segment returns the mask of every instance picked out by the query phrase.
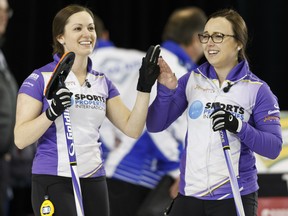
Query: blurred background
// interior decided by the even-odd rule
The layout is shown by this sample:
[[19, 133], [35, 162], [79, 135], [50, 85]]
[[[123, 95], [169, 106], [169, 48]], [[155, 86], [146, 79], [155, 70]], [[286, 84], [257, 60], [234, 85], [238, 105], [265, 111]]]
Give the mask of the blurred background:
[[288, 215], [288, 90], [286, 77], [288, 70], [286, 65], [288, 58], [288, 40], [286, 34], [288, 23], [288, 8], [284, 0], [258, 0], [142, 0], [89, 0], [85, 1], [53, 0], [46, 1], [34, 0], [8, 0], [13, 11], [13, 15], [9, 22], [3, 49], [12, 72], [15, 76], [20, 86], [23, 81], [34, 69], [42, 66], [52, 60], [52, 20], [58, 10], [71, 3], [78, 3], [87, 6], [101, 18], [110, 32], [110, 38], [118, 47], [139, 49], [145, 52], [151, 44], [161, 43], [161, 34], [170, 13], [177, 8], [194, 5], [203, 9], [208, 15], [216, 10], [226, 7], [236, 9], [243, 17], [248, 25], [249, 35], [248, 53], [251, 69], [256, 75], [268, 83], [279, 100], [280, 107], [283, 112], [281, 122], [283, 129], [284, 146], [280, 157], [274, 161], [259, 157], [258, 161], [260, 192], [259, 215], [278, 215], [282, 210], [284, 215]]
[[191, 5], [195, 5], [201, 7], [208, 15], [218, 9], [225, 7], [231, 7], [237, 10], [244, 18], [248, 26], [250, 41], [248, 48], [248, 52], [252, 71], [269, 84], [274, 93], [278, 96], [281, 109], [288, 110], [288, 101], [286, 97], [288, 88], [285, 77], [286, 73], [285, 60], [287, 59], [288, 41], [284, 32], [285, 29], [288, 25], [288, 18], [283, 16], [288, 14], [288, 8], [283, 0], [273, 0], [275, 1], [263, 0], [259, 1], [253, 0], [141, 0], [88, 0], [84, 1], [62, 0], [51, 0], [47, 1], [31, 0], [9, 0], [11, 7], [14, 11], [13, 16], [9, 22], [4, 50], [12, 71], [20, 84], [32, 70], [45, 64], [52, 60], [52, 41], [51, 32], [52, 20], [57, 11], [68, 4], [73, 3], [79, 3], [88, 6], [103, 19], [110, 32], [110, 38], [115, 42], [116, 46], [139, 49], [145, 51], [147, 50], [150, 44], [156, 44], [161, 42], [161, 33], [169, 15], [175, 8]]

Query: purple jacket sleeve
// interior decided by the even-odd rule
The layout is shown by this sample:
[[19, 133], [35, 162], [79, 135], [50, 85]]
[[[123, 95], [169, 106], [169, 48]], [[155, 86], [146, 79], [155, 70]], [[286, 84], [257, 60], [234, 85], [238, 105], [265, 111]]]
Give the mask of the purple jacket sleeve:
[[251, 150], [260, 155], [271, 159], [275, 159], [280, 153], [282, 148], [282, 134], [280, 120], [280, 112], [277, 99], [273, 94], [270, 89], [266, 84], [263, 84], [259, 90], [256, 101], [255, 107], [251, 116], [249, 123], [243, 123], [241, 131], [237, 134], [241, 140], [241, 142], [246, 144]]
[[146, 124], [147, 130], [150, 132], [159, 132], [164, 130], [171, 125], [171, 123], [175, 121], [184, 112], [187, 107], [188, 103], [186, 99], [185, 89], [186, 87], [187, 81], [189, 77], [187, 72], [183, 77], [178, 80], [178, 86], [175, 90], [171, 90], [159, 83], [157, 83], [157, 95], [155, 99], [149, 108], [148, 113]]

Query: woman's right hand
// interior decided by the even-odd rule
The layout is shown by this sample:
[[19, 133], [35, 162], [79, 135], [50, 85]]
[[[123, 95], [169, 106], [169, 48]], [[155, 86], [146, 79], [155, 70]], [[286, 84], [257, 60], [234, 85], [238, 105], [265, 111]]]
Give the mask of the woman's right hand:
[[55, 119], [63, 113], [65, 109], [71, 106], [71, 96], [74, 94], [70, 92], [68, 88], [64, 86], [63, 88], [63, 86], [53, 93], [52, 100], [50, 107], [46, 110], [46, 114], [47, 118], [51, 121], [55, 121]]
[[160, 75], [158, 77], [158, 82], [170, 89], [175, 89], [177, 87], [178, 81], [175, 75], [175, 73], [173, 73], [171, 69], [164, 59], [161, 56], [158, 60], [158, 62], [160, 69]]

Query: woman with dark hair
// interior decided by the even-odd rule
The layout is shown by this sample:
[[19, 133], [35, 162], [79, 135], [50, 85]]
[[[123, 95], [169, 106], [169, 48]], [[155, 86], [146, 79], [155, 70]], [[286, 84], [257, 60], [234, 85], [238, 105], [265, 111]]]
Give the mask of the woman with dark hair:
[[[246, 25], [243, 19], [234, 9], [224, 9], [214, 13], [208, 17], [203, 33], [198, 34], [207, 62], [177, 80], [170, 68], [164, 59], [159, 58], [160, 73], [158, 80], [158, 94], [148, 111], [147, 128], [149, 132], [159, 132], [166, 128], [186, 110], [186, 114], [188, 126], [186, 136], [185, 147], [180, 164], [180, 174], [179, 193], [168, 211], [168, 216], [182, 216], [186, 215], [209, 216], [237, 215], [233, 197], [232, 189], [219, 131], [226, 130], [230, 145], [232, 158], [233, 169], [236, 175], [246, 216], [256, 216], [258, 203], [257, 198], [257, 192], [259, 188], [257, 181], [257, 172], [254, 153], [273, 159], [279, 155], [282, 147], [282, 138], [280, 122], [280, 112], [277, 98], [271, 91], [267, 83], [255, 76], [250, 70], [245, 52], [248, 36]], [[220, 109], [215, 109], [215, 103], [220, 104]]]
[[[150, 48], [143, 60], [140, 70], [137, 88], [138, 92], [135, 104], [131, 112], [122, 101], [116, 88], [110, 80], [103, 74], [92, 69], [92, 64], [89, 56], [93, 50], [97, 39], [96, 34], [93, 14], [88, 8], [78, 5], [69, 5], [58, 12], [53, 21], [53, 61], [40, 68], [36, 69], [21, 85], [18, 96], [15, 131], [15, 143], [20, 150], [37, 141], [37, 148], [32, 168], [32, 203], [35, 216], [42, 215], [52, 215], [55, 208], [54, 216], [77, 216], [73, 191], [70, 164], [67, 149], [66, 136], [62, 113], [69, 107], [69, 120], [73, 126], [73, 146], [76, 153], [78, 172], [82, 194], [83, 207], [85, 216], [109, 216], [109, 208], [107, 188], [101, 148], [99, 129], [106, 116], [120, 131], [133, 138], [139, 137], [143, 130], [147, 114], [151, 89], [159, 73], [159, 68], [157, 61], [160, 51], [150, 58], [151, 52]], [[71, 69], [65, 81], [65, 85], [59, 85], [52, 93], [52, 99], [48, 100], [44, 93], [54, 69], [59, 62], [62, 56], [69, 52], [74, 52], [75, 59]], [[43, 203], [45, 209], [41, 208]]]

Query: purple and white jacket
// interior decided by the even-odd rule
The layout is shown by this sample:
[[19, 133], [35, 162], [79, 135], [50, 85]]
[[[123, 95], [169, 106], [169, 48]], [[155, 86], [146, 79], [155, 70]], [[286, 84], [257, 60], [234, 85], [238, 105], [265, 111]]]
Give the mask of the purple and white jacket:
[[[282, 135], [280, 121], [280, 113], [277, 98], [272, 92], [267, 84], [256, 76], [250, 71], [246, 61], [242, 61], [231, 70], [221, 88], [214, 68], [207, 62], [203, 64], [196, 69], [182, 76], [178, 81], [178, 86], [175, 90], [171, 90], [158, 83], [157, 90], [157, 96], [149, 108], [147, 123], [147, 129], [151, 132], [159, 132], [166, 128], [185, 111], [188, 125], [185, 141], [185, 148], [182, 154], [180, 169], [181, 175], [179, 192], [183, 195], [196, 197], [200, 199], [213, 200], [229, 198], [233, 197], [229, 181], [229, 175], [223, 151], [219, 133], [212, 130], [212, 121], [209, 117], [213, 110], [213, 103], [220, 102], [222, 107], [226, 110], [229, 111], [243, 122], [241, 130], [238, 134], [234, 134], [227, 131], [231, 151], [233, 167], [238, 180], [241, 195], [245, 195], [257, 191], [259, 188], [257, 181], [257, 169], [255, 163], [255, 157], [254, 153], [273, 159], [278, 156], [282, 148]], [[232, 86], [228, 92], [222, 91], [228, 84], [229, 81]]]
[[[72, 105], [69, 109], [70, 113], [70, 119], [74, 141], [74, 146], [76, 154], [79, 177], [85, 178], [105, 175], [103, 164], [101, 148], [99, 140], [99, 129], [106, 115], [106, 101], [120, 94], [109, 79], [103, 74], [92, 70], [92, 64], [89, 58], [86, 80], [87, 79], [92, 87], [89, 87], [85, 84], [81, 85], [72, 70], [65, 80], [66, 87], [73, 93], [72, 100]], [[69, 160], [66, 141], [66, 136], [62, 114], [53, 123], [38, 141], [36, 154], [33, 163], [32, 174], [44, 174], [71, 177], [70, 165]], [[46, 99], [44, 92], [46, 86], [56, 65], [59, 61], [59, 57], [54, 54], [54, 61], [38, 69], [34, 70], [32, 74], [25, 79], [18, 93], [23, 93], [28, 95], [43, 103], [42, 113], [48, 108], [51, 101]]]

